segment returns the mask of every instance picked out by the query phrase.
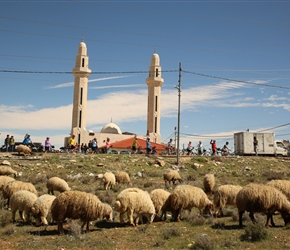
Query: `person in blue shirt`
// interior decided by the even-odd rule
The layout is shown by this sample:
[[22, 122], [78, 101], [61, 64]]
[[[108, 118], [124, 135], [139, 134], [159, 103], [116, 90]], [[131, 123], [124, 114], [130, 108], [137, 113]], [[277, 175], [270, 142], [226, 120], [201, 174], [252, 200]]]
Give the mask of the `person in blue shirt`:
[[32, 140], [31, 139], [29, 134], [27, 134], [24, 139], [23, 142], [24, 145], [28, 146], [29, 144], [33, 144]]
[[149, 154], [150, 154], [151, 150], [151, 147], [150, 138], [147, 138], [146, 143], [146, 153]]

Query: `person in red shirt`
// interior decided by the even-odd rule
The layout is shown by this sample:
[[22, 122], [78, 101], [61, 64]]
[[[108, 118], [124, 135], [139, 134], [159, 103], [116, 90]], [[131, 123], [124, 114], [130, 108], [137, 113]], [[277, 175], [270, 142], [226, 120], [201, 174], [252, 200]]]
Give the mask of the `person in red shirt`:
[[216, 145], [216, 141], [215, 140], [211, 140], [210, 142], [212, 149], [212, 155], [216, 155], [217, 146]]

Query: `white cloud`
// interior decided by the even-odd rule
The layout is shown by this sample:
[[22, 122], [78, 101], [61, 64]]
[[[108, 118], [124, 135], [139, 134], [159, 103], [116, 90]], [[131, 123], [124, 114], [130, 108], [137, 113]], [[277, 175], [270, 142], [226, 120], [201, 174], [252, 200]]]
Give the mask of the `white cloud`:
[[[114, 77], [110, 77], [100, 78], [92, 79], [88, 80], [88, 83], [100, 81], [102, 81], [116, 79], [128, 77], [130, 76], [112, 76]], [[74, 86], [74, 82], [69, 82], [67, 83], [59, 84], [51, 87], [47, 87], [50, 89], [59, 88], [71, 87]]]

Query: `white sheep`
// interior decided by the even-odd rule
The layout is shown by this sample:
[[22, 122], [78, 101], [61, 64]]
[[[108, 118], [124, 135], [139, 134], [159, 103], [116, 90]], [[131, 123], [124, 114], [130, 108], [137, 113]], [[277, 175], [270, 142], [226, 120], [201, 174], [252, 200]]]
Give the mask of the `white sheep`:
[[255, 212], [259, 213], [263, 213], [267, 215], [267, 218], [265, 226], [268, 227], [269, 223], [269, 220], [271, 220], [271, 225], [275, 226], [273, 219], [273, 215], [276, 211], [280, 212], [286, 226], [290, 221], [290, 203], [285, 195], [277, 189], [268, 185], [258, 184], [251, 183], [242, 188], [238, 193], [236, 199], [236, 203], [239, 213], [239, 224], [241, 227], [243, 226], [242, 221], [243, 212], [247, 211], [250, 213], [249, 216], [254, 223], [256, 221], [254, 215]]
[[56, 197], [56, 196], [48, 194], [43, 194], [45, 195], [42, 195], [36, 199], [31, 208], [31, 213], [34, 217], [36, 220], [36, 224], [38, 227], [41, 223], [41, 221], [44, 225], [48, 225], [47, 219], [46, 218], [50, 211], [52, 203]]
[[212, 214], [213, 204], [208, 198], [206, 194], [203, 189], [194, 186], [188, 185], [177, 185], [170, 195], [163, 208], [162, 209], [162, 215], [161, 219], [165, 214], [166, 219], [166, 211], [171, 211], [174, 221], [180, 221], [180, 214], [182, 210], [186, 210], [190, 211], [194, 207], [198, 208], [201, 216], [203, 216], [203, 209], [211, 214]]
[[90, 193], [83, 192], [79, 191], [65, 191], [57, 196], [54, 200], [51, 206], [51, 210], [52, 220], [57, 222], [59, 234], [64, 234], [63, 223], [66, 218], [75, 219], [80, 219], [83, 223], [81, 227], [82, 231], [86, 223], [86, 230], [89, 231], [89, 222], [95, 220], [99, 218], [105, 218], [110, 221], [112, 220], [113, 212], [112, 207], [109, 205], [100, 201], [97, 196]]
[[21, 152], [22, 153], [25, 155], [28, 154], [32, 154], [32, 152], [31, 148], [25, 145], [22, 144], [18, 145], [16, 150], [17, 150], [19, 156]]
[[288, 199], [289, 201], [290, 199], [290, 180], [272, 180], [265, 184], [273, 187], [274, 187], [281, 191]]
[[52, 177], [47, 181], [46, 185], [48, 190], [48, 194], [50, 194], [54, 195], [54, 191], [62, 192], [71, 190], [71, 189], [65, 180], [62, 179], [58, 177]]
[[116, 179], [115, 175], [111, 172], [107, 172], [104, 174], [99, 174], [98, 173], [97, 178], [102, 179], [104, 187], [105, 190], [110, 189], [114, 187], [116, 183]]
[[17, 177], [18, 174], [17, 171], [14, 170], [9, 166], [4, 165], [0, 165], [0, 175], [14, 175], [14, 177]]
[[124, 171], [118, 171], [115, 173], [116, 183], [127, 184], [132, 185], [132, 183], [128, 173]]
[[[146, 217], [149, 223], [152, 223], [155, 215], [155, 210], [154, 205], [150, 197], [149, 193], [138, 188], [127, 188], [119, 193], [117, 196], [115, 204], [115, 208], [120, 214], [120, 221], [123, 225], [124, 221], [124, 217], [125, 213], [127, 213], [127, 217], [129, 221], [130, 224], [134, 226], [138, 225], [138, 220], [144, 216]], [[134, 213], [136, 213], [137, 217], [135, 223], [133, 217]]]
[[[10, 206], [12, 214], [12, 221], [15, 222], [15, 214], [18, 209], [21, 218], [25, 223], [25, 221], [29, 222], [30, 221], [30, 217], [31, 209], [33, 204], [37, 198], [37, 195], [29, 191], [25, 190], [19, 190], [15, 192], [14, 192], [10, 199]], [[25, 212], [25, 217], [24, 215]]]
[[24, 182], [15, 180], [15, 181], [8, 182], [3, 188], [2, 190], [3, 198], [6, 199], [7, 199], [7, 203], [9, 206], [9, 202], [10, 198], [13, 194], [15, 192], [19, 190], [26, 190], [31, 192], [37, 195], [38, 193], [35, 187], [32, 183], [28, 182]]
[[12, 182], [10, 181], [15, 181], [15, 179], [11, 177], [7, 176], [0, 176], [0, 191], [2, 191], [5, 185], [6, 187], [7, 183]]
[[155, 209], [155, 219], [159, 219], [160, 218], [158, 214], [162, 209], [165, 203], [170, 195], [170, 192], [167, 191], [163, 189], [155, 189], [150, 192], [150, 197], [154, 205]]
[[217, 217], [219, 213], [222, 217], [223, 216], [223, 212], [222, 209], [227, 205], [236, 205], [236, 198], [237, 194], [242, 188], [242, 186], [236, 185], [231, 185], [229, 184], [225, 185], [220, 185], [214, 193], [213, 200], [215, 211], [214, 215]]
[[213, 189], [215, 185], [215, 178], [214, 174], [206, 174], [203, 179], [203, 184], [205, 192], [207, 195], [211, 196], [212, 194]]
[[171, 181], [174, 185], [176, 181], [182, 182], [182, 179], [177, 170], [170, 169], [168, 170], [163, 174], [163, 178], [165, 182], [165, 186], [167, 183], [167, 181], [169, 185]]

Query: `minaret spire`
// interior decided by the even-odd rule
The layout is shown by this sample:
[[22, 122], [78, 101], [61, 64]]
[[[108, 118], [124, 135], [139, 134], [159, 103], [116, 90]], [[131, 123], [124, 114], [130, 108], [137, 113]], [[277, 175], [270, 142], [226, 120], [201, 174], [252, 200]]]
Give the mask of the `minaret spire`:
[[151, 58], [151, 64], [149, 67], [149, 76], [146, 80], [146, 81], [148, 88], [148, 99], [147, 122], [147, 133], [150, 138], [152, 142], [160, 143], [161, 141], [160, 126], [160, 109], [161, 87], [164, 81], [165, 80], [161, 77], [161, 73], [160, 60], [159, 56], [155, 51]]

